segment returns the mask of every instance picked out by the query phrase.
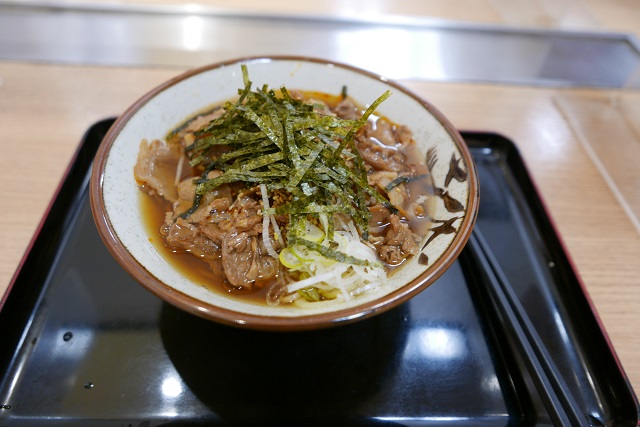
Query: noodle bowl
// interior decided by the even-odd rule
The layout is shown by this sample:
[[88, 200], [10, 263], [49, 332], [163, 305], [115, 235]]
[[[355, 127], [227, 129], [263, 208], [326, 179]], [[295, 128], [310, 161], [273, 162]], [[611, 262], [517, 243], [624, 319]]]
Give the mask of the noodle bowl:
[[[458, 256], [474, 224], [479, 193], [475, 168], [467, 148], [457, 132], [434, 107], [397, 85], [353, 67], [300, 58], [255, 58], [208, 66], [177, 77], [144, 96], [118, 119], [100, 147], [92, 179], [92, 207], [100, 233], [117, 260], [145, 287], [178, 307], [207, 318], [229, 324], [266, 329], [310, 329], [363, 318], [401, 303], [434, 282]], [[314, 118], [337, 131], [338, 138], [324, 141], [324, 134], [306, 134], [310, 142], [279, 154], [275, 144], [264, 151], [244, 151], [241, 145], [213, 143], [214, 123], [241, 98], [249, 76], [256, 84], [251, 91], [288, 99], [308, 106], [319, 114]], [[146, 149], [159, 150], [170, 167], [171, 188], [159, 188], [140, 171], [146, 168], [139, 155]], [[188, 255], [209, 269], [208, 277], [218, 277], [216, 285], [185, 272], [170, 257]], [[155, 198], [162, 213], [154, 215], [155, 226], [139, 213], [141, 197], [146, 208], [154, 204], [144, 198]], [[242, 113], [273, 142], [278, 139], [250, 113]], [[330, 162], [320, 167], [309, 159], [314, 156]], [[313, 141], [322, 143], [331, 150], [314, 149]], [[244, 126], [243, 139], [256, 129]], [[208, 107], [224, 105], [230, 100], [225, 111]], [[285, 157], [298, 149], [297, 160]], [[196, 226], [196, 233], [180, 234]], [[390, 91], [391, 97], [376, 101]], [[171, 159], [171, 151], [178, 153], [175, 161]], [[206, 223], [211, 229], [197, 228]]]

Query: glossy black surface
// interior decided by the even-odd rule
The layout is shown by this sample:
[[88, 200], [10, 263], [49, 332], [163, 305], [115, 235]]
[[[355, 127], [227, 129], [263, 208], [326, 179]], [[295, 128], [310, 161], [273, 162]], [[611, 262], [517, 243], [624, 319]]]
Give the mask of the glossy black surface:
[[[96, 426], [213, 425], [462, 425], [466, 426], [549, 425], [548, 411], [526, 368], [528, 354], [520, 352], [487, 295], [487, 275], [470, 247], [440, 280], [407, 303], [375, 318], [327, 330], [291, 333], [268, 333], [234, 329], [197, 318], [167, 305], [135, 283], [115, 262], [97, 235], [89, 207], [87, 189], [90, 161], [111, 121], [103, 121], [90, 129], [38, 236], [14, 282], [8, 300], [0, 312], [0, 370], [0, 425], [92, 425]], [[609, 348], [539, 202], [511, 142], [492, 134], [465, 134], [478, 164], [482, 196], [478, 225], [554, 361], [563, 374], [563, 383], [576, 400], [581, 413], [591, 425], [638, 425], [638, 405]]]

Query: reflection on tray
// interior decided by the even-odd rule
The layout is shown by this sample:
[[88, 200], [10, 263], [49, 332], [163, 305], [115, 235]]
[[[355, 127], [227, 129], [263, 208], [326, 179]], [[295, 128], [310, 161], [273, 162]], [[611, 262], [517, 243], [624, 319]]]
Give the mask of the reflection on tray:
[[205, 404], [227, 422], [281, 420], [280, 410], [286, 410], [290, 419], [305, 419], [321, 411], [326, 419], [348, 414], [354, 403], [365, 402], [385, 385], [385, 381], [400, 361], [409, 329], [406, 306], [402, 306], [374, 318], [346, 326], [317, 331], [290, 333], [273, 333], [234, 329], [199, 318], [165, 304], [162, 310], [160, 328], [163, 343], [169, 357], [186, 386]]

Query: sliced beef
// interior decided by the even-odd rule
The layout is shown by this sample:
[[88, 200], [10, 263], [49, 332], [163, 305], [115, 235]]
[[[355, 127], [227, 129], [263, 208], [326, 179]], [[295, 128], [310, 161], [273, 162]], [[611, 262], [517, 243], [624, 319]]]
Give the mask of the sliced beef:
[[389, 223], [391, 214], [388, 208], [385, 207], [381, 204], [377, 204], [370, 207], [369, 210], [371, 214], [371, 217], [369, 221], [369, 226], [372, 227], [381, 226], [385, 226]]
[[226, 278], [230, 284], [237, 288], [252, 288], [257, 280], [267, 280], [275, 277], [278, 267], [278, 260], [268, 255], [266, 249], [262, 243], [261, 237], [252, 235], [248, 232], [242, 232], [237, 234], [233, 233], [226, 234], [223, 240], [222, 249], [222, 263]]
[[377, 187], [384, 190], [387, 185], [400, 176], [397, 172], [389, 171], [373, 171], [368, 174], [367, 178], [368, 182], [371, 186]]
[[[232, 204], [230, 195], [212, 195], [212, 201], [205, 204], [185, 219], [178, 217], [178, 209], [168, 215], [161, 232], [167, 246], [172, 249], [193, 253], [209, 262], [212, 267], [220, 268], [231, 285], [236, 288], [251, 289], [257, 280], [268, 280], [276, 275], [279, 261], [269, 255], [262, 241], [262, 215], [258, 213], [261, 208], [260, 202], [249, 196], [239, 196]], [[177, 187], [180, 198], [175, 207], [190, 206], [196, 190], [191, 180], [185, 180]], [[222, 187], [220, 191], [225, 191]]]
[[339, 117], [343, 119], [351, 120], [355, 120], [359, 119], [362, 115], [362, 113], [355, 103], [349, 98], [345, 98], [333, 109], [334, 113]]
[[380, 118], [368, 128], [367, 135], [369, 138], [373, 138], [377, 142], [388, 147], [398, 147], [400, 143], [398, 136], [398, 127], [394, 124], [382, 118]]
[[[176, 188], [178, 197], [174, 204], [173, 203], [174, 218], [188, 210], [192, 207], [196, 193], [196, 185], [192, 177], [184, 180], [179, 183]], [[197, 223], [199, 218], [206, 214], [205, 206], [201, 205], [200, 208], [189, 217], [188, 222], [193, 223]]]
[[384, 238], [384, 242], [379, 248], [379, 255], [380, 259], [390, 265], [398, 265], [411, 256], [416, 255], [419, 251], [417, 243], [411, 230], [407, 224], [400, 221], [398, 215], [392, 214], [389, 218], [389, 225]]
[[388, 245], [384, 245], [379, 248], [378, 254], [381, 260], [390, 265], [398, 265], [402, 263], [406, 258], [403, 254], [401, 250], [398, 246]]
[[409, 196], [405, 187], [404, 184], [395, 185], [391, 190], [387, 191], [386, 187], [394, 181], [400, 175], [396, 172], [384, 171], [378, 171], [372, 172], [368, 175], [368, 180], [369, 184], [379, 189], [382, 193], [386, 195], [392, 205], [399, 208], [403, 208]]
[[178, 198], [178, 194], [176, 188], [176, 172], [178, 165], [182, 158], [182, 152], [181, 147], [177, 144], [168, 144], [161, 140], [155, 140], [150, 143], [146, 140], [142, 140], [136, 164], [134, 168], [134, 174], [135, 178], [142, 190], [152, 194], [157, 194], [173, 204]]
[[231, 219], [219, 222], [219, 230], [224, 233], [222, 237], [222, 263], [228, 282], [235, 287], [252, 288], [257, 280], [263, 281], [275, 277], [279, 266], [279, 260], [269, 255], [262, 241], [262, 215], [258, 212], [261, 208], [261, 203], [248, 195], [244, 195], [237, 198], [230, 208]]
[[167, 247], [180, 252], [187, 252], [204, 259], [216, 259], [220, 257], [220, 246], [201, 233], [199, 228], [181, 218], [174, 220], [169, 217], [163, 225], [160, 231]]
[[[230, 215], [228, 212], [232, 204], [231, 190], [227, 184], [224, 184], [213, 191], [207, 193], [196, 210], [187, 217], [187, 221], [192, 224], [201, 225], [205, 225], [211, 223], [217, 223], [221, 221], [230, 219]], [[177, 185], [178, 200], [173, 204], [174, 218], [176, 218], [183, 213], [192, 207], [196, 193], [196, 186], [194, 178], [187, 178]]]
[[357, 148], [364, 161], [375, 169], [385, 171], [400, 172], [408, 170], [405, 156], [397, 149], [395, 145], [389, 146], [372, 136], [374, 130], [370, 122], [358, 132], [355, 138]]
[[237, 198], [232, 205], [230, 210], [231, 214], [231, 218], [228, 220], [220, 222], [219, 226], [223, 230], [232, 233], [246, 232], [251, 231], [251, 235], [255, 235], [261, 232], [262, 222], [262, 216], [259, 212], [261, 205], [258, 201], [248, 196], [242, 196]]
[[[217, 244], [221, 245], [226, 236], [231, 233], [237, 234], [240, 231], [251, 231], [250, 235], [257, 235], [261, 229], [257, 224], [261, 225], [262, 217], [257, 214], [257, 208], [253, 209], [247, 209], [248, 205], [259, 206], [258, 202], [245, 200], [244, 202], [237, 200], [232, 204], [231, 196], [217, 198], [207, 205], [205, 210], [208, 214], [204, 221], [200, 221], [199, 226], [201, 233]], [[235, 227], [236, 223], [240, 227]]]
[[187, 126], [184, 131], [188, 133], [192, 133], [208, 124], [213, 120], [217, 119], [223, 114], [224, 110], [223, 108], [218, 108], [213, 111], [207, 114], [201, 115], [193, 119]]

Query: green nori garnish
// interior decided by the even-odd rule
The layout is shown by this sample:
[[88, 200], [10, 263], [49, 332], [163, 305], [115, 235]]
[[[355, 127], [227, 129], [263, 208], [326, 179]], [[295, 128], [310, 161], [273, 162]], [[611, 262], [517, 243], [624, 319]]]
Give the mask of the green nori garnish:
[[428, 177], [431, 174], [418, 174], [420, 175], [406, 176], [400, 176], [391, 181], [388, 185], [385, 186], [384, 190], [387, 192], [391, 191], [394, 188], [401, 184], [410, 182]]
[[[203, 166], [206, 172], [196, 182], [196, 196], [193, 206], [179, 216], [186, 218], [197, 209], [204, 194], [225, 183], [246, 182], [265, 184], [268, 190], [283, 189], [292, 195], [292, 200], [285, 204], [265, 210], [264, 214], [286, 214], [290, 216], [289, 244], [301, 244], [332, 259], [352, 264], [367, 265], [366, 261], [360, 260], [325, 246], [304, 239], [304, 221], [309, 215], [317, 217], [321, 212], [329, 215], [329, 239], [333, 238], [334, 221], [333, 214], [339, 212], [349, 215], [360, 229], [364, 239], [368, 238], [368, 223], [370, 215], [367, 205], [367, 195], [393, 210], [388, 200], [368, 184], [364, 163], [355, 145], [354, 137], [375, 110], [391, 93], [387, 91], [374, 101], [358, 120], [349, 120], [322, 114], [311, 104], [292, 98], [285, 86], [277, 93], [265, 86], [252, 91], [247, 68], [242, 65], [244, 88], [239, 90], [238, 101], [225, 103], [222, 115], [194, 133], [195, 141], [186, 150], [192, 166]], [[222, 171], [222, 175], [209, 179], [206, 173], [214, 169]], [[221, 145], [229, 148], [223, 153], [212, 149]], [[342, 89], [342, 97], [346, 97], [346, 88]]]

